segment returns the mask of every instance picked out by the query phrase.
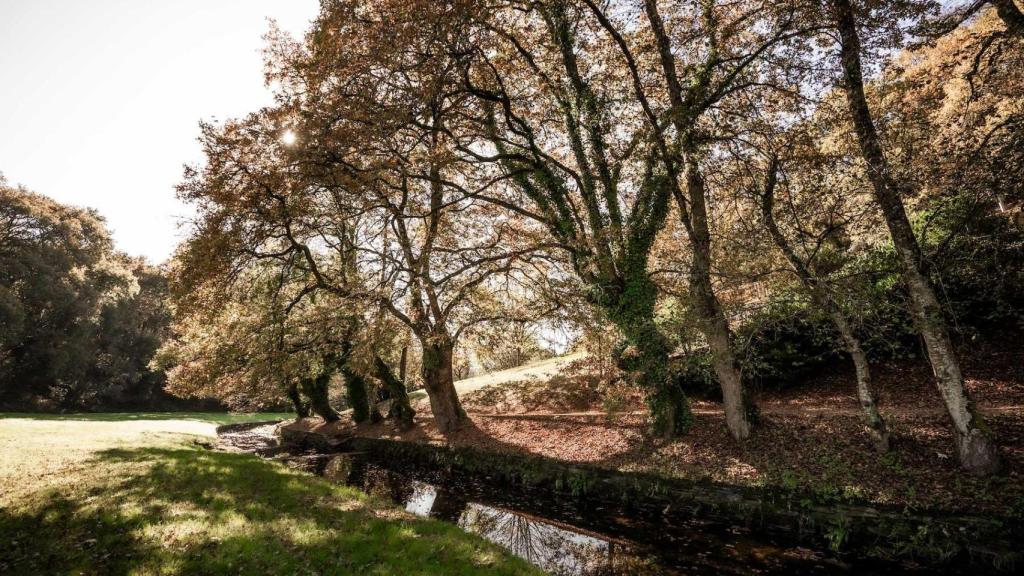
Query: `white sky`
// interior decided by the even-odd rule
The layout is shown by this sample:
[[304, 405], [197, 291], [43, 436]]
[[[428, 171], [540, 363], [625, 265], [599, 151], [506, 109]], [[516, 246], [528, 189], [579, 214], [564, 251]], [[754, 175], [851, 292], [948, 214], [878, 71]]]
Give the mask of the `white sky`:
[[318, 0], [0, 0], [0, 169], [11, 184], [20, 184], [66, 203], [97, 208], [107, 220], [119, 248], [157, 263], [169, 257], [182, 234], [179, 224], [188, 218], [188, 209], [176, 200], [173, 187], [181, 178], [183, 164], [199, 161], [198, 120], [239, 116], [271, 102], [270, 92], [263, 86], [262, 50], [269, 17], [297, 36], [318, 11]]

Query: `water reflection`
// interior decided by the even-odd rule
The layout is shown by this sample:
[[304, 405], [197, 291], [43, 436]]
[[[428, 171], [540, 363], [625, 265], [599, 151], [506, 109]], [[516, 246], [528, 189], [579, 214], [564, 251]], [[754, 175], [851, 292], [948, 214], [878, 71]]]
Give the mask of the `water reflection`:
[[608, 540], [569, 530], [518, 513], [478, 504], [470, 504], [458, 524], [465, 529], [479, 534], [551, 573], [558, 574], [592, 574], [607, 571], [615, 545]]
[[412, 514], [431, 517], [458, 525], [463, 529], [480, 535], [552, 574], [563, 575], [584, 575], [660, 573], [650, 561], [636, 555], [627, 543], [578, 529], [574, 530], [553, 520], [539, 518], [529, 514], [467, 500], [454, 492], [428, 483], [412, 479], [398, 472], [377, 466], [358, 456], [342, 455], [331, 459], [323, 469], [323, 475], [337, 482], [356, 487], [371, 495], [389, 499]]
[[577, 500], [515, 486], [499, 486], [486, 477], [432, 468], [402, 467], [397, 463], [376, 461], [371, 454], [350, 453], [332, 457], [320, 455], [311, 469], [336, 482], [352, 486], [379, 498], [388, 499], [413, 514], [445, 521], [486, 538], [552, 574], [582, 576], [626, 576], [660, 574], [890, 574], [907, 572], [910, 567], [887, 564], [883, 566], [861, 562], [851, 565], [823, 551], [774, 542], [771, 538], [755, 535], [741, 526], [724, 526], [705, 520], [665, 516], [665, 510], [645, 508], [645, 504]]
[[413, 492], [410, 498], [406, 501], [405, 510], [419, 516], [429, 516], [437, 496], [437, 490], [432, 486], [425, 483], [415, 481], [411, 481], [413, 488]]

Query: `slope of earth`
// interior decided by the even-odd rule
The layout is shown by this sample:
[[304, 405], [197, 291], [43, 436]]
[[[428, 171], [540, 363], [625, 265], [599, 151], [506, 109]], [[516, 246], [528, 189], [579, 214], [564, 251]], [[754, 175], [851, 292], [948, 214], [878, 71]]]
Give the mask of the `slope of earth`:
[[514, 371], [462, 396], [471, 422], [455, 434], [443, 436], [434, 429], [425, 397], [417, 400], [417, 427], [401, 434], [386, 423], [359, 428], [360, 435], [473, 447], [513, 454], [530, 453], [572, 462], [582, 462], [620, 470], [652, 472], [670, 477], [707, 478], [734, 484], [811, 491], [824, 500], [854, 499], [921, 509], [984, 511], [1024, 518], [1024, 350], [1010, 343], [974, 349], [965, 361], [967, 385], [998, 441], [1005, 465], [1001, 474], [987, 479], [963, 475], [956, 464], [950, 423], [926, 365], [879, 365], [875, 383], [882, 410], [894, 437], [888, 454], [876, 454], [865, 431], [855, 394], [853, 372], [844, 362], [788, 391], [756, 395], [762, 418], [753, 438], [739, 445], [727, 433], [719, 403], [705, 400], [693, 400], [694, 424], [688, 433], [670, 442], [649, 436], [642, 402], [636, 394], [602, 382], [583, 361], [562, 365], [561, 372], [531, 379], [517, 379]]

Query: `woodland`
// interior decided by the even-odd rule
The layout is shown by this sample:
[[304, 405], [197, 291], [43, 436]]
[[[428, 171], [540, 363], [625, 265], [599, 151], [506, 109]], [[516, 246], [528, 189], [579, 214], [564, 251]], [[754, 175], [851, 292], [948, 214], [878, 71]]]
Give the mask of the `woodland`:
[[729, 433], [738, 443], [758, 433], [757, 390], [797, 388], [814, 370], [855, 370], [855, 392], [871, 442], [884, 453], [890, 436], [873, 391], [872, 370], [879, 362], [928, 362], [963, 468], [983, 474], [999, 469], [999, 443], [965, 387], [959, 347], [978, 339], [1019, 338], [1022, 306], [1022, 45], [1024, 16], [1012, 0], [943, 7], [934, 2], [506, 2], [381, 2], [327, 1], [303, 39], [271, 30], [266, 42], [266, 82], [275, 89], [276, 104], [235, 119], [200, 126], [205, 163], [187, 168], [177, 193], [198, 211], [191, 235], [161, 269], [117, 252], [97, 212], [65, 206], [6, 182], [2, 188], [0, 404], [52, 410], [171, 402], [167, 395], [214, 400], [236, 410], [291, 406], [301, 414], [337, 420], [335, 401], [352, 408], [355, 422], [381, 419], [376, 400], [391, 399], [387, 415], [405, 429], [415, 425], [407, 390], [423, 388], [438, 431], [454, 432], [468, 420], [453, 382], [473, 372], [506, 368], [573, 349], [597, 350], [603, 381], [634, 389], [646, 406], [651, 433], [664, 439], [686, 434], [693, 424], [690, 396], [720, 399]]
[[[0, 573], [258, 573], [491, 574], [816, 573], [940, 569], [1013, 570], [1024, 517], [1024, 5], [1014, 0], [497, 0], [321, 0], [318, 15], [298, 38], [270, 24], [263, 72], [274, 103], [237, 117], [199, 122], [202, 161], [185, 166], [175, 193], [194, 215], [171, 259], [157, 266], [118, 248], [101, 213], [57, 201], [0, 177], [0, 445]], [[794, 522], [789, 544], [766, 534]]]
[[[944, 10], [935, 2], [574, 2], [324, 2], [320, 16], [301, 40], [270, 32], [265, 79], [276, 91], [276, 105], [233, 120], [201, 126], [206, 163], [188, 168], [178, 194], [199, 210], [195, 229], [170, 266], [171, 335], [155, 357], [175, 394], [220, 398], [230, 406], [262, 406], [290, 398], [297, 412], [337, 420], [327, 388], [340, 373], [355, 423], [392, 417], [400, 428], [416, 426], [406, 387], [423, 387], [433, 423], [441, 433], [455, 432], [469, 421], [453, 383], [473, 350], [543, 346], [552, 333], [563, 333], [576, 347], [604, 339], [610, 379], [640, 392], [652, 436], [684, 436], [693, 425], [691, 396], [720, 398], [726, 428], [740, 444], [758, 433], [757, 389], [798, 386], [800, 373], [818, 368], [855, 369], [855, 394], [870, 442], [887, 451], [891, 435], [875, 398], [871, 373], [878, 362], [925, 360], [946, 413], [956, 459], [969, 473], [988, 474], [1000, 469], [999, 442], [966, 387], [959, 347], [978, 338], [1018, 338], [1022, 306], [1022, 15], [1013, 1], [976, 2]], [[375, 410], [375, 399], [391, 398], [387, 415]]]

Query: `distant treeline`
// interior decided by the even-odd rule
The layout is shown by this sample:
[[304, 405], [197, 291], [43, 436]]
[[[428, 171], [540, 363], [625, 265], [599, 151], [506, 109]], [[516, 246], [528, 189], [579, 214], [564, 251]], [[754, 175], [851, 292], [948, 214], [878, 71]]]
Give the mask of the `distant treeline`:
[[149, 368], [150, 360], [168, 330], [170, 314], [166, 301], [167, 279], [162, 270], [116, 250], [103, 220], [95, 211], [65, 205], [21, 187], [13, 187], [0, 177], [0, 409], [37, 411], [160, 408], [197, 408], [198, 404], [171, 397], [163, 391], [165, 374]]

